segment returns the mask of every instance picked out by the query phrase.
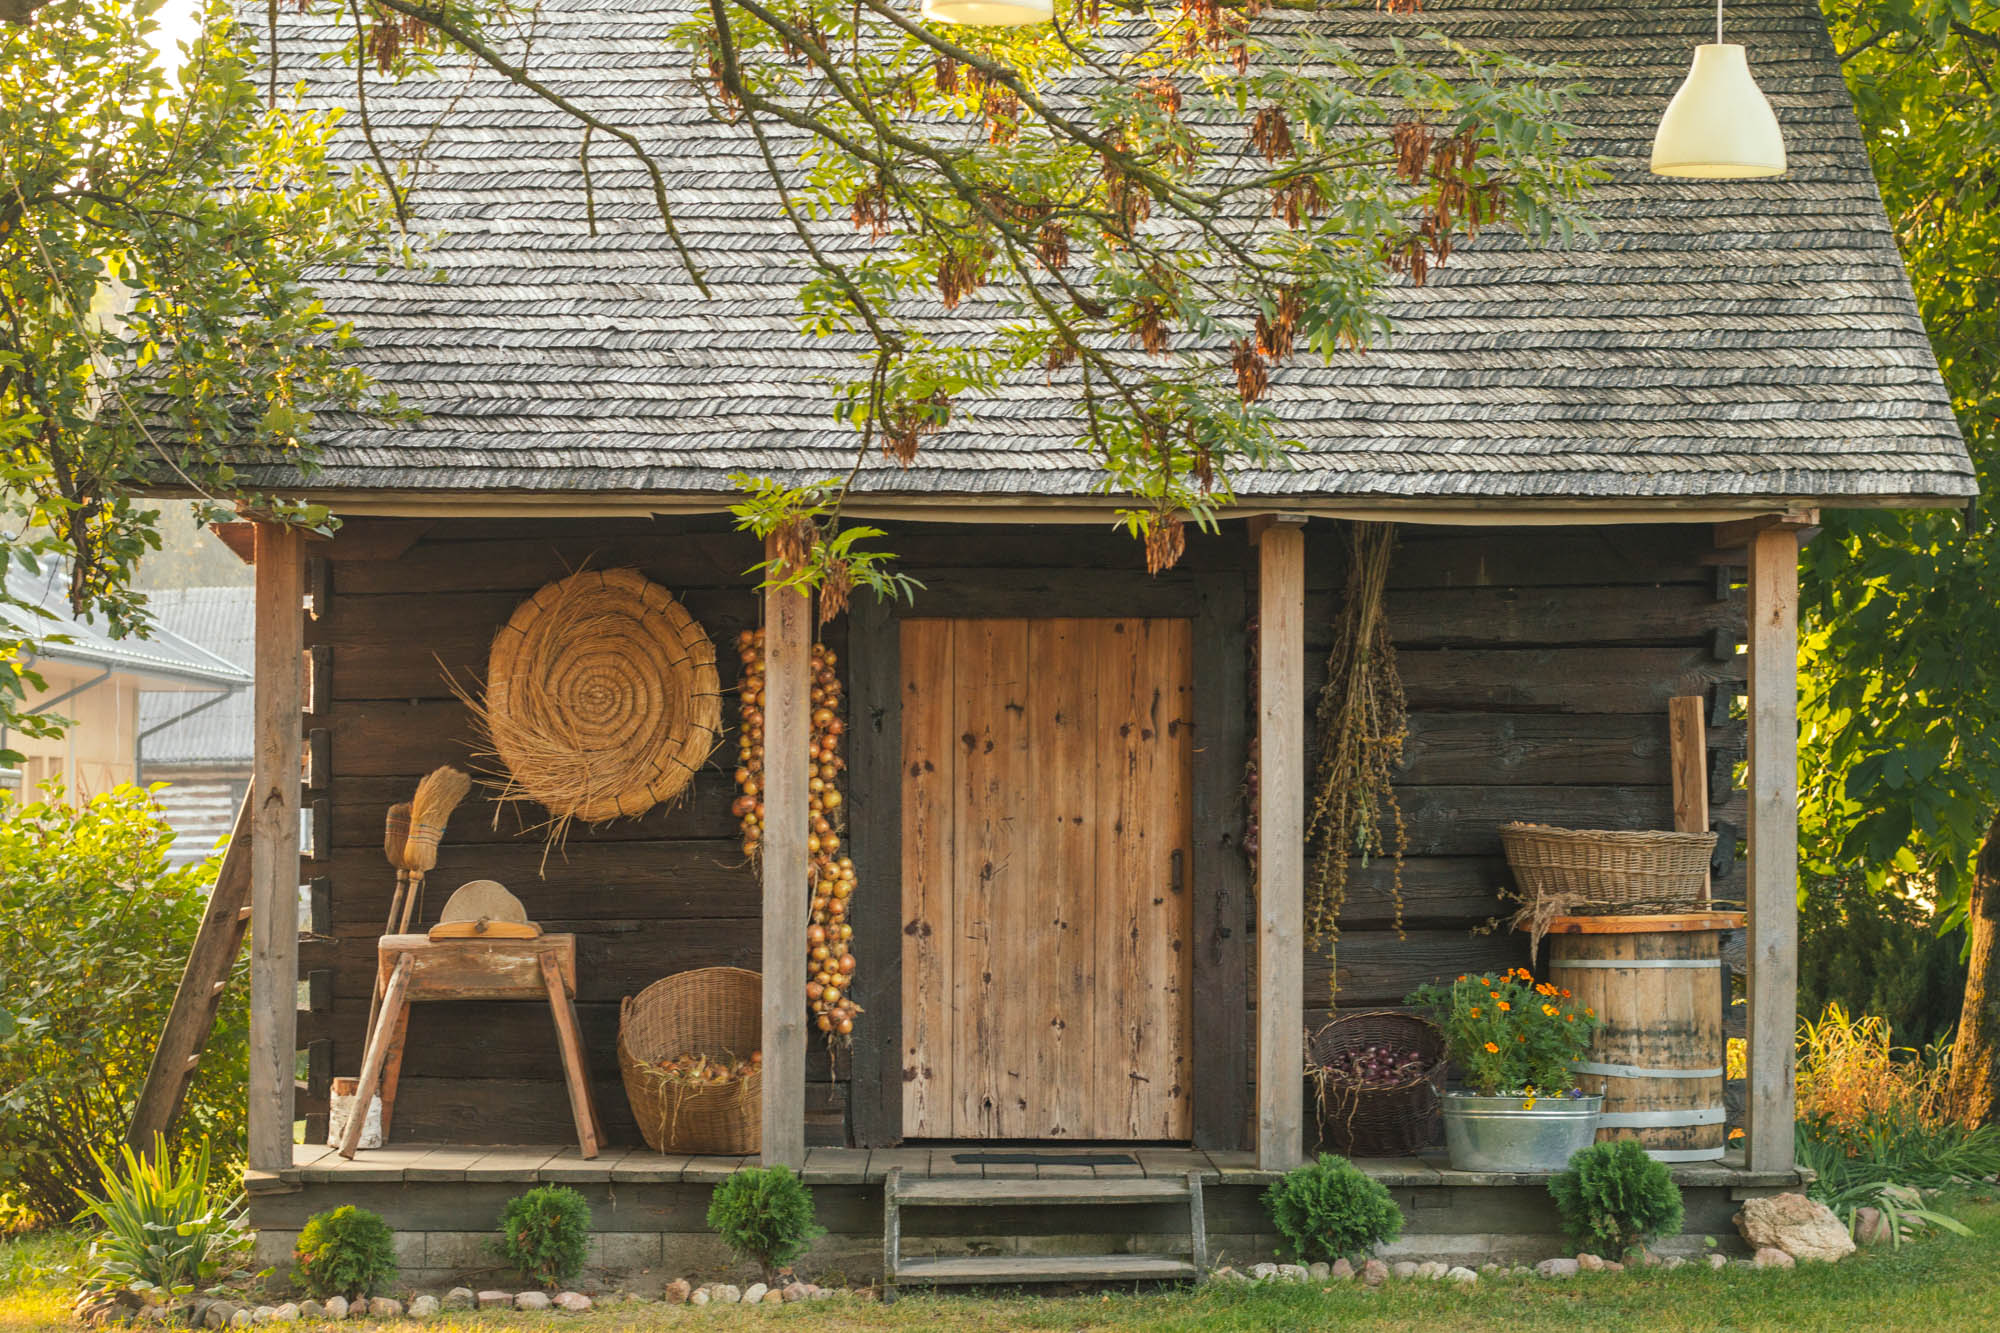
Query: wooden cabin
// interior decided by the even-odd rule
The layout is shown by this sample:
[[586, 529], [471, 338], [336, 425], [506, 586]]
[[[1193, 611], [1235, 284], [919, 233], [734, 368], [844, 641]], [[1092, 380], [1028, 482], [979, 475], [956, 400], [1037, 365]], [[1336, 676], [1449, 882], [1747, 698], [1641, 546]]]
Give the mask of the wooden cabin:
[[[438, 129], [413, 205], [448, 284], [357, 271], [324, 283], [330, 308], [355, 321], [369, 369], [426, 415], [412, 425], [323, 421], [321, 466], [302, 486], [345, 520], [331, 541], [263, 525], [240, 534], [258, 581], [258, 745], [251, 861], [256, 920], [288, 921], [303, 882], [313, 909], [298, 930], [254, 931], [250, 1210], [275, 1258], [309, 1213], [349, 1201], [382, 1211], [406, 1237], [406, 1271], [441, 1276], [470, 1264], [503, 1199], [538, 1180], [571, 1181], [592, 1197], [604, 1265], [688, 1270], [717, 1260], [700, 1222], [710, 1186], [752, 1158], [663, 1156], [642, 1146], [625, 1104], [615, 1050], [620, 1001], [667, 974], [718, 963], [763, 970], [762, 1159], [803, 1169], [830, 1233], [812, 1262], [856, 1276], [880, 1271], [885, 1176], [1092, 1179], [1111, 1192], [1080, 1224], [1159, 1248], [1192, 1227], [1180, 1203], [1131, 1204], [1120, 1181], [1204, 1179], [1208, 1257], [1268, 1254], [1257, 1189], [1316, 1146], [1301, 1080], [1303, 1034], [1340, 1009], [1394, 1006], [1426, 979], [1527, 961], [1521, 936], [1479, 929], [1499, 912], [1501, 823], [1672, 828], [1667, 699], [1706, 699], [1718, 896], [1746, 901], [1748, 1088], [1739, 1152], [1680, 1168], [1692, 1234], [1727, 1235], [1736, 1197], [1798, 1184], [1793, 1159], [1796, 562], [1823, 506], [1956, 506], [1975, 490], [1817, 8], [1807, 0], [1731, 6], [1786, 131], [1793, 170], [1775, 181], [1699, 183], [1649, 177], [1645, 145], [1713, 11], [1690, 0], [1612, 11], [1570, 0], [1427, 7], [1426, 18], [1465, 38], [1579, 66], [1583, 146], [1614, 161], [1595, 244], [1549, 253], [1492, 232], [1395, 304], [1396, 336], [1367, 355], [1285, 369], [1275, 390], [1304, 446], [1295, 469], [1237, 478], [1242, 500], [1167, 573], [1148, 577], [1039, 384], [977, 406], [908, 467], [867, 460], [853, 505], [925, 587], [912, 606], [861, 601], [824, 631], [846, 685], [859, 1020], [851, 1047], [830, 1050], [805, 1022], [804, 778], [771, 777], [761, 867], [738, 848], [729, 738], [682, 801], [542, 844], [537, 808], [478, 794], [451, 819], [432, 883], [500, 879], [546, 928], [576, 935], [575, 1006], [605, 1148], [581, 1156], [546, 1006], [475, 1001], [420, 1006], [409, 1025], [390, 1145], [345, 1160], [322, 1147], [330, 1078], [357, 1072], [393, 875], [382, 858], [383, 813], [436, 764], [473, 762], [478, 732], [452, 684], [480, 681], [495, 634], [537, 588], [578, 568], [634, 567], [672, 593], [714, 641], [726, 692], [739, 630], [766, 627], [772, 753], [800, 736], [807, 616], [794, 595], [755, 587], [759, 550], [725, 515], [738, 470], [801, 482], [845, 471], [855, 440], [827, 411], [845, 348], [794, 332], [791, 268], [744, 143], [706, 118], [662, 37], [674, 15], [551, 0], [535, 47], [541, 73], [668, 147], [673, 200], [698, 256], [729, 272], [729, 298], [708, 302], [684, 284], [636, 170], [600, 163], [590, 233], [570, 122], [486, 72], [374, 90], [373, 125], [392, 142]], [[1355, 868], [1335, 964], [1304, 938], [1303, 836], [1315, 693], [1341, 588], [1342, 523], [1398, 524], [1388, 611], [1412, 719], [1397, 791], [1409, 837], [1398, 913], [1387, 863]], [[1458, 1173], [1424, 1157], [1369, 1163], [1406, 1207], [1409, 1253], [1556, 1253], [1540, 1180]], [[966, 1163], [967, 1148], [1117, 1149], [1129, 1162]], [[1365, 47], [1399, 20], [1365, 7], [1324, 19]], [[299, 70], [326, 99], [348, 95], [340, 68]], [[955, 1215], [932, 1231], [1017, 1235]]]

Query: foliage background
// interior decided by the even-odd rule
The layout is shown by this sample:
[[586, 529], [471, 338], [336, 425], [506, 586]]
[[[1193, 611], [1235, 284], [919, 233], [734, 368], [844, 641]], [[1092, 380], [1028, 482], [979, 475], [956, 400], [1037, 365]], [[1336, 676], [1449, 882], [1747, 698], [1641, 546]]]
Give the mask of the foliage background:
[[[206, 905], [218, 859], [175, 868], [165, 858], [174, 836], [146, 791], [123, 785], [75, 810], [56, 799], [26, 803], [0, 796], [0, 1213], [37, 1224], [66, 1221], [79, 1210], [75, 1189], [97, 1183], [91, 1152], [114, 1159]], [[246, 955], [239, 963], [185, 1106], [175, 1125], [174, 1149], [207, 1134], [225, 1179], [241, 1167], [247, 1065]]]

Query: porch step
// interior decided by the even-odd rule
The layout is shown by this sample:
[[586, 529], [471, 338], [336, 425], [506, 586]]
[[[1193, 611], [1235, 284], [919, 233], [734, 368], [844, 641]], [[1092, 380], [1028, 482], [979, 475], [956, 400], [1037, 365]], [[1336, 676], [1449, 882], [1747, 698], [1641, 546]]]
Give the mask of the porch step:
[[990, 1284], [1001, 1285], [1077, 1282], [1182, 1281], [1199, 1278], [1199, 1270], [1188, 1260], [1167, 1256], [1131, 1254], [1064, 1256], [1014, 1255], [902, 1259], [896, 1281], [907, 1284], [956, 1285]]
[[936, 1206], [945, 1207], [1086, 1205], [1115, 1206], [1180, 1203], [1190, 1197], [1191, 1186], [1186, 1178], [1033, 1179], [935, 1177], [898, 1181], [894, 1197], [904, 1206]]
[[[1199, 1280], [1206, 1268], [1206, 1230], [1200, 1173], [1176, 1177], [1046, 1178], [927, 1177], [906, 1179], [898, 1168], [884, 1180], [884, 1296], [893, 1300], [898, 1285], [1021, 1285], [1047, 1283]], [[1146, 1207], [1166, 1204], [1186, 1207], [1189, 1229], [1180, 1253], [1057, 1255], [1034, 1253], [958, 1256], [904, 1256], [901, 1251], [901, 1210], [908, 1208], [1023, 1208], [1035, 1210], [1024, 1237], [1074, 1235], [1103, 1226], [1073, 1227], [1062, 1215], [1064, 1208]]]

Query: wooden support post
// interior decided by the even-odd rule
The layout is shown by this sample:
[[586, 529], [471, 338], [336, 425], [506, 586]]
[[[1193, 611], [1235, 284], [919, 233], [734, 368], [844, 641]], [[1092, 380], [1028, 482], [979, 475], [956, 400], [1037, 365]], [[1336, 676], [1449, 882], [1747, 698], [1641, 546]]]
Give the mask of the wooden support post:
[[1746, 1165], [1755, 1171], [1784, 1171], [1794, 1167], [1795, 1065], [1797, 958], [1797, 586], [1798, 528], [1775, 524], [1757, 531], [1749, 537], [1748, 662], [1749, 707], [1748, 954], [1748, 1097]]
[[248, 1077], [248, 1167], [269, 1173], [291, 1168], [293, 1158], [300, 865], [300, 808], [302, 783], [303, 537], [297, 529], [260, 522], [255, 529], [255, 628], [254, 747], [250, 840], [251, 960]]
[[[1707, 833], [1709, 817], [1707, 774], [1708, 760], [1705, 721], [1706, 699], [1699, 695], [1673, 697], [1669, 699], [1669, 739], [1675, 831]], [[1702, 898], [1705, 905], [1712, 898], [1712, 877], [1706, 874]]]
[[1301, 523], [1278, 520], [1254, 528], [1259, 547], [1258, 737], [1257, 1044], [1256, 1048], [1257, 1154], [1259, 1169], [1286, 1170], [1303, 1162], [1303, 1090], [1304, 706], [1304, 543]]
[[762, 848], [762, 1163], [803, 1168], [805, 1153], [804, 1131], [806, 1004], [803, 991], [810, 867], [806, 845], [810, 821], [807, 748], [810, 735], [810, 656], [812, 632], [810, 599], [795, 589], [772, 588], [765, 591], [764, 816]]

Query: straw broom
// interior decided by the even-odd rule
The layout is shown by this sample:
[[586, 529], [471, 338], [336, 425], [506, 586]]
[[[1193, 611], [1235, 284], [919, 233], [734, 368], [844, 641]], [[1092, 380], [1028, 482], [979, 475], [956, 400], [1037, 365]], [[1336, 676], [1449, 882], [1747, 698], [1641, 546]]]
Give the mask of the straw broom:
[[[411, 803], [403, 802], [388, 807], [385, 820], [384, 851], [389, 864], [396, 872], [395, 887], [385, 923], [384, 934], [394, 933], [402, 916], [410, 885], [409, 868], [405, 860], [405, 850], [410, 829]], [[363, 1032], [373, 1034], [382, 997], [383, 983], [378, 969], [373, 985], [368, 1023]]]
[[399, 930], [407, 931], [414, 907], [421, 898], [425, 875], [436, 866], [439, 844], [450, 814], [470, 791], [471, 779], [466, 773], [449, 766], [443, 766], [426, 775], [419, 784], [411, 804], [410, 832], [404, 847], [403, 862], [411, 874], [411, 889], [405, 900]]

